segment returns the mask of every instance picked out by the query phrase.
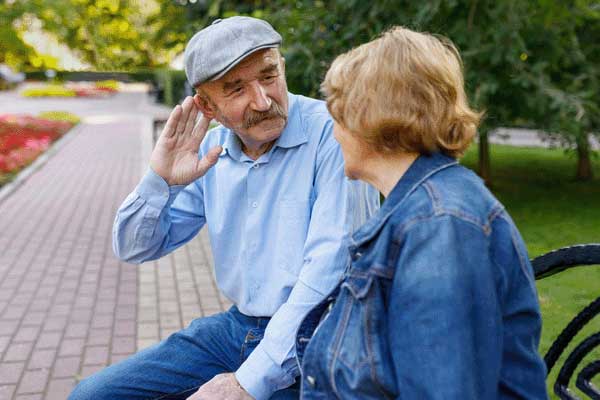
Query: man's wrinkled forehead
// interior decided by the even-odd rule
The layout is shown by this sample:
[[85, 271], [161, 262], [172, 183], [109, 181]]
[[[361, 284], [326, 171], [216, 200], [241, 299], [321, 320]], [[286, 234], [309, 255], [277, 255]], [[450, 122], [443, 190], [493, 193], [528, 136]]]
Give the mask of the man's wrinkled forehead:
[[244, 59], [230, 71], [222, 77], [216, 80], [203, 83], [199, 87], [204, 87], [217, 88], [224, 91], [241, 84], [248, 80], [253, 79], [261, 75], [266, 75], [278, 72], [281, 64], [281, 56], [277, 48], [271, 48], [269, 49], [261, 50], [254, 53]]

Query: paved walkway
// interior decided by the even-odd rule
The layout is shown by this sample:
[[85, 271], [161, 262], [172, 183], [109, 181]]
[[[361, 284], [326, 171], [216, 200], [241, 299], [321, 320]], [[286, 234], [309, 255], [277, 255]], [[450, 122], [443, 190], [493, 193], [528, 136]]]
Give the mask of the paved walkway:
[[0, 93], [0, 109], [4, 112], [36, 113], [42, 110], [67, 110], [84, 117], [84, 121], [61, 141], [60, 148], [48, 161], [0, 204], [0, 399], [65, 399], [78, 380], [155, 342], [186, 325], [191, 319], [222, 310], [230, 305], [216, 290], [211, 270], [212, 260], [204, 231], [186, 246], [156, 262], [147, 263], [139, 267], [120, 262], [113, 255], [111, 245], [111, 226], [117, 207], [138, 182], [146, 165], [151, 147], [152, 117], [169, 111], [149, 104], [144, 93], [134, 89], [103, 100], [26, 100], [13, 93]]

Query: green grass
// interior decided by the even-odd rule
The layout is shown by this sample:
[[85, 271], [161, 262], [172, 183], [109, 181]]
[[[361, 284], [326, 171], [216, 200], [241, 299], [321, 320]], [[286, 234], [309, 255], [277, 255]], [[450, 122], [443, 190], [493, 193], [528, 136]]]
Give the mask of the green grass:
[[[575, 182], [576, 158], [559, 150], [491, 146], [492, 177], [492, 191], [506, 207], [522, 234], [532, 258], [559, 247], [580, 243], [600, 242], [600, 163], [597, 159], [593, 160], [595, 179], [589, 182]], [[543, 317], [543, 330], [540, 350], [543, 355], [567, 323], [576, 313], [600, 295], [600, 266], [581, 267], [541, 280], [537, 282]], [[600, 315], [574, 339], [576, 344], [593, 333], [600, 332]], [[575, 346], [570, 345], [552, 371], [547, 389], [553, 394], [552, 387], [562, 363]], [[472, 147], [461, 163], [471, 168], [475, 168], [477, 161], [476, 145]], [[580, 367], [600, 358], [600, 347], [590, 356], [586, 357]], [[570, 383], [570, 388], [574, 389], [579, 367]], [[593, 382], [600, 387], [600, 375]], [[581, 398], [586, 398], [579, 391], [575, 390]]]

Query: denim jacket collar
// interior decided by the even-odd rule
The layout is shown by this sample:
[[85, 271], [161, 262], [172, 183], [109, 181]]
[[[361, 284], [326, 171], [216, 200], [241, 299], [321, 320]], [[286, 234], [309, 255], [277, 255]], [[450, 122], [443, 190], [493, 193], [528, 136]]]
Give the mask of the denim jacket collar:
[[411, 193], [415, 190], [428, 178], [432, 175], [441, 170], [457, 164], [457, 160], [439, 153], [435, 153], [429, 156], [420, 155], [411, 165], [392, 190], [380, 209], [375, 215], [352, 236], [350, 248], [351, 254], [354, 255], [357, 248], [374, 237], [388, 219]]

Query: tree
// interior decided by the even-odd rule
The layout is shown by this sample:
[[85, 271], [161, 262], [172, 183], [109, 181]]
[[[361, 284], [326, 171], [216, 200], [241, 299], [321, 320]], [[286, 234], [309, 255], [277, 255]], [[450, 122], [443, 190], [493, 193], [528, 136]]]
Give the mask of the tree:
[[594, 177], [591, 162], [591, 152], [588, 136], [593, 135], [600, 138], [600, 45], [597, 40], [600, 35], [600, 3], [586, 0], [555, 2], [545, 0], [540, 2], [545, 6], [541, 8], [539, 24], [544, 26], [544, 35], [536, 36], [536, 50], [545, 61], [542, 72], [538, 76], [537, 85], [542, 101], [536, 120], [538, 126], [546, 130], [548, 138], [568, 149], [574, 149], [578, 160], [576, 176], [577, 180], [590, 180]]
[[22, 32], [18, 29], [17, 22], [23, 15], [31, 10], [31, 5], [26, 2], [12, 2], [0, 1], [0, 39], [0, 63], [5, 63], [13, 67], [20, 69], [25, 66], [32, 65], [30, 61], [36, 54], [35, 50], [24, 41], [22, 37]]

